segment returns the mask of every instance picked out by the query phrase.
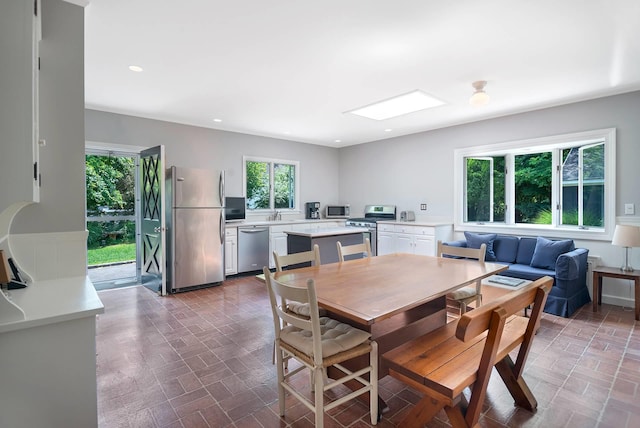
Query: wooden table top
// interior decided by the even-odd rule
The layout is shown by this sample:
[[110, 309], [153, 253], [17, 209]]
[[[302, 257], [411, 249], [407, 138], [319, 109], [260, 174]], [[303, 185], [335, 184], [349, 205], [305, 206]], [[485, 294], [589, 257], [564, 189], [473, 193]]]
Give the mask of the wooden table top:
[[623, 279], [627, 278], [640, 277], [640, 270], [628, 271], [622, 271], [620, 267], [597, 266], [593, 268], [593, 273], [599, 273], [606, 274], [606, 276], [612, 277], [623, 278]]
[[392, 254], [279, 272], [274, 275], [279, 281], [304, 288], [308, 279], [314, 279], [319, 306], [359, 323], [370, 325], [411, 309], [443, 296], [454, 290], [507, 269], [509, 266], [493, 263], [479, 263], [474, 261], [396, 253]]

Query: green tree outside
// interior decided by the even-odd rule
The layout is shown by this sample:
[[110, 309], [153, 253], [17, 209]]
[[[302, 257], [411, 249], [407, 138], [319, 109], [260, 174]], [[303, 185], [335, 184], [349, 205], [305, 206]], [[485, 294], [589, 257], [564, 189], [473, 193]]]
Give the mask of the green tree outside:
[[[133, 158], [116, 156], [86, 155], [85, 159], [86, 171], [86, 193], [87, 217], [97, 217], [105, 215], [135, 215], [135, 163]], [[132, 244], [135, 255], [135, 222], [126, 220], [120, 221], [87, 221], [87, 228], [89, 232], [87, 247], [91, 249], [117, 244]]]

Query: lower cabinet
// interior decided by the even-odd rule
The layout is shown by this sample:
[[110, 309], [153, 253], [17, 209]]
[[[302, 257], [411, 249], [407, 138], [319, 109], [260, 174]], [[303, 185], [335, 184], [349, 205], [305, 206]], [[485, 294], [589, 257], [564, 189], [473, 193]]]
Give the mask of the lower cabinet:
[[237, 264], [237, 228], [233, 227], [234, 228], [226, 228], [225, 237], [225, 275], [232, 275], [237, 274], [238, 265]]
[[452, 225], [448, 224], [428, 226], [402, 224], [394, 223], [378, 223], [378, 255], [382, 255], [400, 252], [421, 255], [432, 256], [436, 255], [437, 240], [450, 240]]
[[[276, 227], [270, 227], [270, 250], [269, 254], [270, 268], [275, 268], [275, 263], [273, 255], [274, 251], [279, 255], [286, 255], [288, 251], [287, 242], [287, 234], [280, 230], [283, 227], [281, 226]], [[291, 229], [290, 225], [289, 227], [284, 228], [288, 230]]]

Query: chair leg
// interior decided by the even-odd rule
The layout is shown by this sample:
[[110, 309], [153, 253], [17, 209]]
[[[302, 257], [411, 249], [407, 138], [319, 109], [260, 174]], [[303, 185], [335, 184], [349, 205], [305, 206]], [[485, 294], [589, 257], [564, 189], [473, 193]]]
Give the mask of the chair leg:
[[465, 314], [466, 313], [467, 305], [463, 301], [459, 301], [460, 309], [460, 314], [461, 316]]
[[322, 368], [318, 367], [312, 373], [312, 377], [314, 378], [315, 394], [314, 402], [315, 408], [315, 427], [323, 427], [324, 411], [324, 395], [323, 372]]
[[281, 417], [285, 415], [285, 390], [283, 386], [284, 378], [284, 370], [283, 355], [283, 351], [276, 346], [275, 348], [276, 354], [277, 371], [278, 391], [279, 412]]
[[[315, 385], [314, 372], [310, 370], [310, 377], [311, 393], [315, 392]], [[329, 379], [327, 373], [327, 369], [323, 367], [322, 372], [323, 386], [329, 382]]]
[[371, 371], [369, 374], [370, 378], [369, 379], [371, 385], [370, 398], [370, 410], [371, 424], [376, 425], [379, 419], [378, 398], [378, 347], [377, 342], [373, 341], [371, 343], [372, 348], [370, 354], [370, 361]]

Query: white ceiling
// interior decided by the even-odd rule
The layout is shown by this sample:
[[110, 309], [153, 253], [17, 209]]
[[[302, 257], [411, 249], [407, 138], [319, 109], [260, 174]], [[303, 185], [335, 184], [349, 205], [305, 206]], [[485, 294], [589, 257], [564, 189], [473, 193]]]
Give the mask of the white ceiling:
[[[640, 2], [636, 0], [453, 0], [179, 0], [91, 0], [85, 11], [85, 95], [88, 108], [231, 131], [337, 147], [363, 143], [478, 120], [640, 89]], [[418, 89], [445, 101], [445, 105], [380, 122], [344, 112]], [[474, 80], [487, 80], [486, 92], [492, 97], [489, 105], [478, 108], [468, 104]], [[144, 67], [142, 74], [129, 71], [129, 64]]]

